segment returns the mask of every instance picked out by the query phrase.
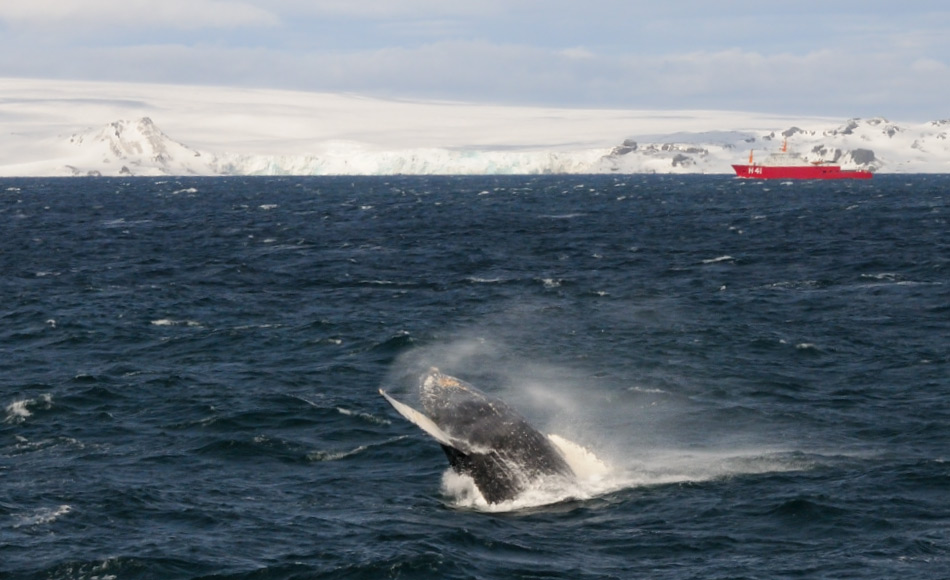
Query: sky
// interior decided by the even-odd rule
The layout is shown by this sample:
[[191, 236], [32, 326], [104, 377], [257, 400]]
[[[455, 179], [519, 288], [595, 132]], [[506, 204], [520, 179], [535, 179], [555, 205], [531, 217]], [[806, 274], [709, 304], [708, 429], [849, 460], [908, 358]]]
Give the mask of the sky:
[[332, 92], [411, 100], [440, 100], [511, 105], [668, 110], [707, 109], [850, 118], [882, 116], [893, 120], [923, 122], [950, 117], [950, 5], [944, 0], [753, 1], [513, 0], [53, 0], [0, 0], [0, 98], [3, 77], [206, 85]]

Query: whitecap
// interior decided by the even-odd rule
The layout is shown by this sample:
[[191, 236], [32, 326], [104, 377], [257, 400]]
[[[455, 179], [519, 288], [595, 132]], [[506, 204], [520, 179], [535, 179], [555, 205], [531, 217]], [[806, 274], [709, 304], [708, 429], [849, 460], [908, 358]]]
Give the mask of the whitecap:
[[[319, 404], [314, 401], [312, 401], [308, 398], [297, 395], [291, 395], [291, 397], [297, 399], [306, 403], [311, 406], [320, 409], [326, 408], [324, 406]], [[323, 395], [318, 395], [318, 397], [323, 397]]]
[[564, 214], [543, 214], [538, 217], [545, 219], [563, 220], [567, 219], [571, 219], [584, 216], [586, 214], [580, 213], [568, 213]]
[[33, 414], [28, 410], [28, 404], [31, 400], [23, 400], [19, 401], [15, 401], [6, 407], [7, 415], [5, 422], [20, 422]]
[[800, 280], [798, 281], [782, 281], [769, 284], [768, 287], [777, 289], [804, 290], [818, 289], [822, 284], [816, 280]]
[[71, 512], [73, 508], [69, 505], [64, 504], [54, 508], [41, 508], [28, 515], [19, 515], [16, 522], [13, 527], [16, 528], [27, 526], [34, 526], [41, 525], [53, 522], [62, 516]]
[[77, 450], [81, 450], [86, 449], [86, 445], [75, 438], [67, 437], [58, 437], [36, 441], [32, 441], [22, 436], [17, 435], [15, 449], [17, 453], [28, 453], [52, 448], [62, 446]]
[[702, 264], [710, 264], [717, 263], [735, 260], [731, 255], [725, 255], [714, 258], [702, 260]]
[[317, 462], [330, 461], [334, 461], [348, 457], [359, 453], [363, 451], [368, 447], [364, 446], [359, 446], [351, 450], [345, 451], [315, 451], [307, 454], [307, 460]]
[[49, 409], [52, 405], [52, 396], [49, 394], [44, 394], [36, 399], [26, 399], [15, 401], [6, 406], [6, 416], [3, 423], [20, 423], [24, 421], [32, 415], [31, 408]]
[[861, 274], [861, 278], [867, 279], [880, 280], [894, 281], [899, 279], [899, 275], [895, 273], [885, 272], [884, 273], [870, 274]]
[[199, 327], [202, 325], [198, 322], [189, 320], [159, 319], [153, 321], [149, 324], [156, 326], [176, 326]]
[[368, 413], [346, 409], [338, 406], [336, 409], [342, 415], [355, 417], [371, 423], [383, 425], [388, 425], [392, 423], [387, 419], [378, 417]]
[[640, 387], [634, 386], [627, 389], [629, 391], [640, 393], [655, 394], [665, 394], [666, 391], [656, 388], [650, 388]]
[[306, 456], [307, 460], [315, 462], [334, 461], [342, 459], [356, 455], [371, 448], [386, 445], [407, 438], [403, 435], [383, 441], [379, 443], [365, 445], [361, 445], [349, 450], [319, 450], [310, 452]]

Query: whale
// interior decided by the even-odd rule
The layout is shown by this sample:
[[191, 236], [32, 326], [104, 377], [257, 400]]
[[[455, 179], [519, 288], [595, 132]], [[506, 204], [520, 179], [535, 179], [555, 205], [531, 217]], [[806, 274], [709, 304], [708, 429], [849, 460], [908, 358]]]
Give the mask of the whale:
[[422, 411], [413, 408], [395, 399], [380, 388], [380, 393], [398, 413], [421, 429], [439, 443], [453, 471], [470, 477], [487, 503], [495, 504], [515, 499], [533, 484], [544, 478], [555, 477], [573, 479], [575, 474], [553, 439], [539, 432], [522, 416], [501, 399], [486, 394], [465, 381], [443, 373], [433, 366], [419, 378], [419, 395]]

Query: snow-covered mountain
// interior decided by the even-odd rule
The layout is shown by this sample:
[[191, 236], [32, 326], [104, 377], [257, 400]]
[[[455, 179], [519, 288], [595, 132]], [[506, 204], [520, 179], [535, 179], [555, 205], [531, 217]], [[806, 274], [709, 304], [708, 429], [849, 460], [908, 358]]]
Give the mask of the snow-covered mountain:
[[950, 119], [905, 127], [882, 118], [854, 119], [833, 127], [795, 126], [773, 131], [715, 131], [632, 137], [611, 148], [588, 148], [549, 150], [540, 147], [470, 148], [419, 148], [384, 150], [354, 141], [326, 141], [296, 155], [277, 155], [200, 151], [168, 137], [147, 116], [136, 120], [119, 120], [100, 127], [78, 131], [47, 144], [48, 158], [0, 168], [0, 175], [68, 176], [91, 175], [381, 175], [607, 173], [732, 173], [730, 165], [746, 161], [750, 153], [759, 160], [785, 142], [809, 161], [833, 161], [847, 168], [860, 168], [882, 173], [950, 173]]
[[[296, 155], [275, 155], [198, 151], [167, 136], [147, 116], [134, 121], [122, 120], [71, 134], [49, 149], [55, 156], [28, 164], [29, 175], [328, 175], [626, 173], [731, 173], [731, 164], [745, 161], [750, 153], [760, 159], [780, 147], [783, 141], [810, 161], [824, 160], [839, 163], [846, 168], [862, 168], [883, 173], [950, 172], [950, 119], [907, 127], [882, 118], [852, 119], [838, 126], [816, 127], [793, 126], [772, 131], [719, 131], [631, 137], [612, 148], [582, 148], [571, 150], [546, 150], [542, 148], [420, 148], [385, 150], [350, 141], [330, 141], [315, 145], [313, 150]], [[17, 174], [16, 167], [0, 167], [0, 174]]]
[[936, 121], [919, 125], [902, 126], [882, 118], [850, 119], [842, 125], [830, 127], [815, 126], [804, 128], [792, 126], [785, 129], [765, 132], [737, 132], [683, 133], [649, 138], [645, 143], [629, 139], [615, 149], [603, 160], [614, 171], [627, 172], [688, 173], [731, 173], [730, 164], [747, 162], [749, 155], [760, 161], [787, 143], [789, 150], [797, 152], [808, 161], [827, 161], [837, 163], [848, 169], [865, 169], [882, 173], [950, 173], [950, 120]]
[[74, 175], [204, 175], [213, 174], [208, 164], [203, 161], [201, 153], [173, 140], [162, 132], [147, 116], [134, 121], [118, 120], [98, 129], [89, 130], [71, 135], [68, 141], [75, 151], [75, 158], [63, 165], [63, 170]]

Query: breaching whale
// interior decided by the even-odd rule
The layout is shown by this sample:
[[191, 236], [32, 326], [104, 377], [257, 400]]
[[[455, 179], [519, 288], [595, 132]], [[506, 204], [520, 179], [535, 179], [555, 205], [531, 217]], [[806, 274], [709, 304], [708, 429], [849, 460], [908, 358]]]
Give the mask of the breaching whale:
[[438, 441], [455, 471], [470, 476], [486, 501], [490, 503], [497, 503], [513, 499], [539, 478], [550, 476], [574, 477], [574, 473], [559, 450], [550, 439], [536, 430], [519, 414], [498, 398], [492, 397], [459, 379], [442, 373], [435, 367], [420, 377], [419, 390], [424, 413], [394, 399], [380, 388], [380, 392], [399, 413]]

